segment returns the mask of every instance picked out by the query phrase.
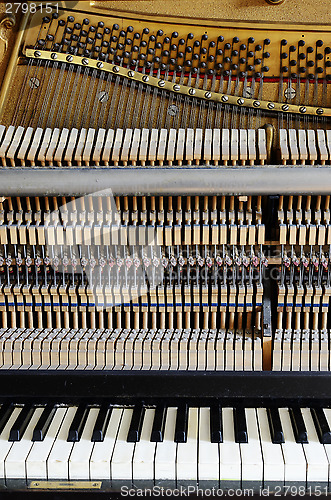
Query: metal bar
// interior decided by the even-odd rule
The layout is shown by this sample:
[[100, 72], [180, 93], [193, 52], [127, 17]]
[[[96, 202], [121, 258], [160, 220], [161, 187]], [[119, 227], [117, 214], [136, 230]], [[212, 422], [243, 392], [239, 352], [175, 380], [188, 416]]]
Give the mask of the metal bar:
[[331, 168], [323, 166], [291, 167], [275, 166], [238, 167], [230, 168], [225, 167], [211, 168], [206, 167], [158, 168], [147, 167], [143, 168], [72, 168], [68, 167], [48, 168], [4, 168], [0, 170], [0, 196], [39, 196], [48, 195], [77, 196], [95, 193], [108, 195], [111, 191], [114, 195], [175, 195], [186, 194], [191, 195], [198, 194], [203, 195], [220, 194], [229, 195], [316, 194], [323, 195], [331, 193]]

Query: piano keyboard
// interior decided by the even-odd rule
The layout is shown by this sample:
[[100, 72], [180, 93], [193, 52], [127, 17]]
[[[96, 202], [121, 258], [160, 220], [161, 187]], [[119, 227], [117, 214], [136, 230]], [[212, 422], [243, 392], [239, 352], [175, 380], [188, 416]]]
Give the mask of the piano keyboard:
[[112, 406], [105, 402], [100, 408], [82, 404], [78, 406], [49, 405], [45, 407], [23, 406], [4, 404], [0, 409], [0, 480], [9, 487], [12, 481], [28, 482], [39, 480], [77, 481], [81, 480], [102, 481], [105, 488], [117, 489], [124, 485], [137, 487], [159, 485], [170, 487], [197, 485], [201, 487], [252, 488], [256, 491], [261, 487], [281, 487], [294, 484], [308, 487], [317, 484], [328, 487], [330, 482], [331, 448], [331, 408], [222, 408], [215, 402], [209, 407], [191, 407], [182, 402], [178, 407], [148, 407], [137, 403], [135, 407]]

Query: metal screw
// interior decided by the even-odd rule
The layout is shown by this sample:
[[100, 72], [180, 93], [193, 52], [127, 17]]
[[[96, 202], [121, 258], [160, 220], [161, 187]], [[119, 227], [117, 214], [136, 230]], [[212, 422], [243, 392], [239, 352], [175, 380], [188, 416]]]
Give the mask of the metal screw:
[[177, 114], [179, 110], [177, 106], [173, 104], [169, 106], [167, 111], [168, 115], [173, 116], [177, 115]]
[[318, 115], [322, 115], [324, 112], [325, 111], [321, 108], [318, 108], [316, 111], [316, 112]]
[[289, 109], [289, 105], [285, 104], [282, 106], [282, 110], [284, 111], [288, 111]]
[[189, 91], [188, 91], [191, 96], [195, 94], [195, 92], [196, 92], [194, 88], [190, 88]]
[[35, 77], [31, 77], [33, 78], [30, 78], [29, 83], [30, 88], [35, 89], [39, 87], [40, 83], [39, 79]]
[[101, 61], [97, 63], [97, 68], [101, 69], [102, 67], [103, 69], [103, 65], [104, 66], [102, 62]]
[[307, 109], [305, 106], [301, 106], [299, 109], [300, 113], [306, 113]]
[[114, 66], [113, 68], [113, 72], [116, 73], [120, 72], [119, 71], [119, 67], [118, 66]]
[[34, 54], [35, 57], [40, 57], [41, 56], [41, 52], [37, 51], [35, 51]]
[[211, 92], [205, 92], [204, 97], [208, 99], [212, 98], [211, 97]]
[[273, 103], [268, 103], [267, 107], [270, 109], [274, 109], [275, 108], [275, 104]]
[[285, 88], [284, 95], [286, 99], [293, 99], [296, 95], [296, 90], [294, 88], [290, 87], [289, 86], [286, 90]]
[[57, 59], [57, 57], [58, 57], [56, 53], [53, 53], [52, 52], [51, 57], [53, 60]]
[[177, 92], [180, 90], [180, 85], [176, 84], [173, 86], [173, 90]]
[[240, 98], [237, 100], [237, 104], [239, 105], [243, 105], [244, 103], [244, 99]]
[[262, 104], [258, 101], [254, 101], [253, 104], [254, 107], [258, 107]]
[[69, 55], [66, 57], [67, 62], [72, 62], [73, 60], [73, 56]]
[[99, 101], [102, 102], [107, 102], [109, 98], [109, 96], [108, 92], [104, 91], [100, 91], [96, 96]]
[[224, 95], [223, 95], [221, 99], [223, 102], [227, 102], [228, 100], [228, 96]]
[[165, 81], [164, 80], [160, 80], [159, 79], [158, 84], [160, 87], [164, 87], [165, 85]]
[[128, 75], [130, 78], [134, 77], [134, 73], [131, 69], [129, 72], [128, 70]]
[[145, 74], [142, 78], [142, 79], [144, 82], [148, 82], [149, 81], [149, 77], [146, 75]]
[[82, 58], [82, 64], [86, 66], [86, 65], [90, 64], [89, 63], [88, 59], [84, 58], [83, 60]]

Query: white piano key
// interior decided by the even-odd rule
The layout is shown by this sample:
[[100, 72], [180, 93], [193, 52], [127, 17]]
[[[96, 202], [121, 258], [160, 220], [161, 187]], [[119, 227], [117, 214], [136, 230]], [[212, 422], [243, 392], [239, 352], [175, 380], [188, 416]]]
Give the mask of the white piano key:
[[139, 152], [139, 160], [144, 166], [147, 159], [149, 141], [149, 129], [147, 129], [143, 128], [141, 132], [141, 136]]
[[120, 160], [120, 155], [123, 142], [123, 137], [124, 133], [123, 129], [118, 128], [115, 133], [114, 142], [112, 153], [112, 160], [116, 165]]
[[221, 158], [221, 131], [218, 127], [217, 129], [213, 129], [212, 151], [212, 158], [215, 163], [217, 163]]
[[126, 162], [128, 161], [129, 157], [130, 150], [133, 132], [133, 129], [129, 128], [125, 130], [122, 149], [121, 154], [121, 161]]
[[40, 164], [45, 164], [46, 160], [46, 155], [51, 139], [53, 130], [50, 127], [46, 128], [43, 136], [40, 148], [38, 153], [37, 160], [42, 163]]
[[299, 129], [297, 132], [298, 139], [299, 153], [299, 157], [302, 163], [304, 163], [307, 159], [308, 161], [308, 152], [306, 138], [307, 140], [306, 131], [302, 129]]
[[36, 156], [39, 145], [41, 144], [44, 131], [41, 127], [37, 127], [35, 131], [31, 143], [30, 147], [27, 153], [26, 159], [33, 165], [35, 164]]
[[221, 485], [223, 480], [229, 487], [240, 487], [241, 481], [241, 465], [240, 444], [235, 442], [234, 427], [233, 408], [223, 408], [222, 411], [223, 433], [223, 442], [219, 444], [220, 460], [220, 483]]
[[167, 159], [168, 163], [172, 163], [173, 162], [175, 158], [175, 154], [176, 144], [177, 133], [176, 129], [171, 129], [169, 130], [168, 141], [166, 156], [166, 161]]
[[141, 434], [139, 442], [136, 443], [133, 456], [132, 467], [132, 481], [134, 486], [145, 486], [143, 487], [153, 486], [154, 474], [154, 460], [156, 443], [150, 441], [153, 424], [154, 421], [155, 409], [146, 409], [145, 412]]
[[175, 158], [180, 166], [184, 158], [185, 138], [185, 129], [181, 128], [177, 130], [177, 138], [176, 149]]
[[7, 455], [12, 447], [14, 443], [9, 441], [8, 442], [10, 431], [12, 426], [16, 420], [22, 409], [21, 407], [15, 407], [11, 415], [3, 429], [0, 435], [0, 478], [5, 478], [5, 459]]
[[306, 474], [307, 464], [302, 446], [300, 443], [296, 443], [288, 408], [280, 408], [279, 413], [284, 436], [285, 443], [281, 444], [285, 465], [285, 486], [287, 486], [294, 482], [295, 483], [305, 483], [306, 479]]
[[329, 462], [323, 445], [319, 441], [313, 419], [309, 408], [302, 408], [301, 411], [308, 435], [308, 443], [302, 444], [307, 463], [307, 486], [323, 483], [328, 483], [329, 473]]
[[218, 443], [211, 443], [210, 426], [210, 408], [200, 408], [199, 413], [199, 424], [198, 447], [198, 479], [200, 487], [208, 487], [208, 482], [211, 481], [213, 485], [217, 485], [219, 480], [219, 448]]
[[132, 162], [136, 162], [138, 158], [138, 154], [140, 142], [141, 134], [141, 129], [135, 128], [134, 130], [132, 139], [130, 152], [129, 159]]
[[195, 135], [194, 152], [194, 161], [195, 159], [198, 164], [202, 156], [202, 145], [203, 135], [203, 131], [201, 128], [197, 128], [195, 131]]
[[7, 150], [8, 149], [16, 129], [13, 125], [10, 125], [7, 129], [2, 139], [2, 141], [0, 145], [0, 158], [5, 158]]
[[52, 131], [47, 150], [45, 154], [45, 161], [46, 161], [52, 164], [53, 162], [54, 155], [57, 145], [60, 134], [60, 129], [55, 127]]
[[212, 129], [205, 129], [204, 134], [204, 141], [203, 158], [204, 162], [210, 163], [209, 162], [211, 161], [212, 157], [212, 140], [213, 138], [212, 133], [213, 133]]
[[326, 142], [325, 132], [323, 129], [319, 129], [316, 131], [317, 135], [317, 144], [318, 146], [320, 159], [322, 163], [325, 163], [329, 158]]
[[83, 152], [84, 151], [85, 143], [87, 136], [87, 129], [83, 127], [80, 131], [74, 156], [74, 159], [77, 164], [77, 165], [81, 165]]
[[288, 132], [289, 145], [291, 158], [293, 164], [295, 164], [298, 159], [299, 161], [299, 152], [297, 140], [297, 136], [296, 129], [289, 129]]
[[[327, 456], [329, 464], [329, 483], [330, 485], [331, 477], [331, 444], [325, 444], [324, 446], [325, 452]], [[329, 427], [331, 428], [331, 409], [329, 408], [324, 408], [323, 410], [326, 418], [328, 422]]]
[[69, 164], [71, 164], [78, 137], [79, 132], [77, 128], [72, 128], [69, 135], [63, 157], [64, 161], [68, 163]]
[[318, 158], [316, 144], [316, 140], [315, 131], [313, 130], [307, 130], [307, 139], [309, 155], [309, 160], [314, 163]]
[[90, 460], [90, 479], [93, 480], [104, 479], [109, 480], [111, 479], [110, 472], [110, 464], [114, 446], [122, 417], [123, 409], [121, 408], [113, 408], [107, 429], [105, 435], [104, 442], [95, 442], [94, 445]]
[[239, 157], [239, 130], [237, 129], [231, 129], [231, 133], [230, 150], [230, 158], [233, 164], [234, 164], [238, 161]]
[[25, 479], [26, 475], [25, 467], [25, 463], [28, 455], [33, 444], [32, 439], [33, 431], [36, 424], [39, 419], [42, 412], [43, 412], [43, 408], [36, 408], [34, 412], [20, 441], [14, 443], [6, 457], [5, 462], [5, 475], [6, 479]]
[[273, 482], [280, 486], [284, 484], [285, 476], [285, 465], [281, 445], [273, 443], [271, 438], [267, 412], [265, 408], [256, 408], [259, 430], [263, 461], [263, 475], [264, 485], [266, 488], [266, 483]]
[[101, 160], [101, 156], [103, 148], [106, 135], [106, 130], [102, 128], [99, 128], [98, 131], [92, 157], [92, 161], [98, 166]]
[[1, 142], [3, 137], [5, 136], [6, 128], [4, 125], [0, 125], [0, 145], [1, 147]]
[[286, 164], [286, 161], [289, 160], [290, 155], [289, 154], [288, 141], [288, 137], [287, 130], [285, 129], [279, 129], [279, 142], [280, 150], [281, 160], [283, 164]]
[[91, 440], [94, 427], [99, 412], [99, 408], [91, 408], [88, 415], [80, 440], [74, 443], [68, 462], [68, 468], [69, 480], [85, 479], [89, 478], [89, 471], [90, 459], [94, 443]]
[[161, 129], [159, 134], [159, 138], [156, 159], [160, 162], [162, 163], [165, 159], [167, 140], [168, 130], [166, 129]]
[[325, 131], [326, 135], [326, 142], [328, 150], [329, 156], [331, 159], [331, 130], [327, 130]]
[[177, 445], [174, 440], [176, 423], [177, 409], [171, 407], [167, 409], [163, 442], [157, 442], [156, 448], [154, 465], [155, 475], [155, 483], [156, 485], [164, 483], [168, 486], [175, 485], [176, 473], [176, 455]]
[[67, 440], [69, 429], [76, 411], [78, 407], [69, 407], [64, 418], [55, 442], [51, 451], [47, 459], [47, 472], [48, 480], [60, 479], [64, 480], [68, 480], [68, 462], [73, 446], [74, 442], [68, 442]]
[[152, 165], [153, 165], [157, 158], [157, 152], [158, 140], [159, 130], [157, 129], [152, 129], [149, 141], [148, 157], [148, 161], [150, 161]]
[[56, 149], [54, 153], [54, 162], [61, 163], [63, 154], [65, 150], [66, 147], [69, 134], [69, 129], [65, 128], [63, 128], [60, 134], [58, 142]]
[[[15, 132], [10, 143], [10, 145], [6, 153], [6, 157], [12, 160], [13, 160], [15, 155], [17, 152], [22, 138], [25, 131], [24, 127], [20, 126], [15, 130]], [[9, 131], [9, 127], [8, 129], [7, 133]], [[5, 135], [5, 139], [6, 141], [6, 137]]]
[[222, 161], [223, 161], [225, 165], [230, 159], [230, 130], [228, 129], [222, 129], [222, 136], [221, 155]]
[[189, 408], [187, 432], [187, 443], [177, 443], [176, 472], [177, 486], [181, 485], [184, 486], [197, 484], [197, 469], [198, 465], [197, 460], [197, 453], [198, 449], [197, 445], [198, 439], [198, 408]]
[[262, 165], [267, 159], [267, 151], [266, 134], [266, 130], [262, 128], [261, 128], [257, 130], [258, 138], [258, 150], [259, 152], [258, 156], [261, 163]]
[[245, 163], [248, 158], [248, 143], [247, 145], [248, 137], [247, 130], [245, 129], [240, 129], [239, 132], [239, 155], [241, 162]]
[[247, 408], [245, 410], [247, 430], [248, 439], [248, 443], [241, 443], [240, 446], [242, 466], [242, 487], [247, 486], [253, 482], [259, 485], [262, 484], [263, 478], [263, 463], [259, 435], [258, 430], [257, 417], [255, 408]]
[[248, 155], [248, 156], [250, 163], [250, 164], [254, 164], [254, 162], [256, 159], [256, 131], [253, 129], [248, 129], [247, 132]]
[[114, 136], [115, 134], [113, 129], [108, 129], [102, 153], [102, 161], [107, 165], [109, 164], [111, 155], [111, 152], [114, 140]]
[[194, 159], [194, 129], [190, 128], [187, 128], [186, 133], [186, 142], [185, 155], [187, 163], [190, 164]]
[[96, 131], [94, 128], [89, 128], [87, 132], [87, 135], [84, 148], [82, 155], [82, 160], [87, 164], [89, 164], [92, 150], [93, 149], [94, 139]]
[[57, 408], [43, 441], [35, 441], [26, 460], [26, 477], [27, 481], [35, 479], [42, 479], [47, 480], [47, 459], [55, 441], [62, 423], [67, 411], [67, 408]]
[[118, 434], [116, 440], [111, 461], [111, 475], [113, 487], [118, 485], [120, 486], [126, 483], [131, 484], [132, 476], [132, 460], [135, 443], [127, 442], [127, 437], [131, 421], [133, 409], [124, 409]]
[[27, 151], [31, 143], [32, 133], [33, 135], [34, 130], [32, 127], [28, 127], [26, 130], [24, 135], [19, 149], [17, 154], [17, 158], [21, 160], [23, 165], [24, 163], [25, 165], [25, 159]]

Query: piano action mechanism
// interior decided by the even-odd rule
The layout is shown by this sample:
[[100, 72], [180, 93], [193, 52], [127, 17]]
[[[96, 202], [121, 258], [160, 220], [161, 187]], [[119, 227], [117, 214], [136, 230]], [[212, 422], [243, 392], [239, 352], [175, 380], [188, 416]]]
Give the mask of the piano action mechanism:
[[[242, 20], [234, 10], [232, 20], [220, 20], [213, 9], [190, 14], [169, 0], [174, 17], [149, 12], [143, 1], [123, 10], [122, 2], [60, 2], [47, 10], [44, 4], [22, 16], [5, 18], [4, 52], [0, 110], [1, 197], [0, 202], [0, 484], [2, 489], [77, 489], [118, 491], [121, 487], [188, 486], [281, 490], [285, 487], [329, 489], [331, 482], [330, 335], [331, 253], [330, 192], [331, 170], [331, 47], [330, 14], [326, 12], [324, 24], [307, 23], [300, 8], [295, 13], [289, 2], [249, 9]], [[7, 34], [16, 22], [16, 34]], [[252, 12], [262, 19], [252, 21]]]

